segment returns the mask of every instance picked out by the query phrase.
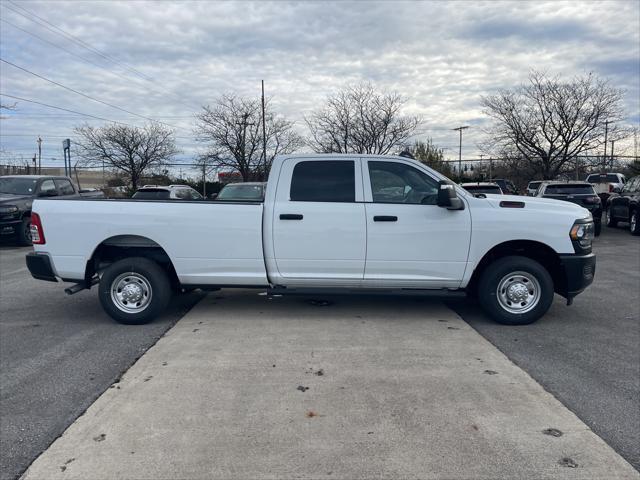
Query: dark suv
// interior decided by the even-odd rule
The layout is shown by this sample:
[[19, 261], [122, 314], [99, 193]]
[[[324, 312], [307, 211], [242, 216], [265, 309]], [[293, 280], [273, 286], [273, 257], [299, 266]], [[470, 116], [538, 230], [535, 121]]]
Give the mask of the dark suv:
[[606, 211], [606, 217], [607, 226], [612, 227], [616, 227], [618, 222], [629, 222], [630, 230], [633, 235], [640, 235], [640, 226], [639, 222], [640, 210], [640, 176], [635, 176], [625, 183], [620, 193], [612, 193], [607, 200]]
[[594, 232], [597, 237], [601, 232], [602, 203], [593, 186], [586, 182], [578, 181], [572, 182], [544, 181], [538, 188], [536, 194], [537, 197], [556, 199], [570, 202], [576, 204], [585, 208], [591, 212], [594, 223]]
[[491, 181], [498, 184], [505, 195], [519, 195], [519, 191], [515, 185], [510, 180], [506, 179], [492, 179]]
[[0, 235], [15, 235], [21, 245], [31, 245], [30, 227], [31, 223], [31, 208], [34, 199], [38, 197], [69, 197], [80, 196], [69, 177], [40, 176], [36, 175], [18, 175], [14, 176], [0, 176]]

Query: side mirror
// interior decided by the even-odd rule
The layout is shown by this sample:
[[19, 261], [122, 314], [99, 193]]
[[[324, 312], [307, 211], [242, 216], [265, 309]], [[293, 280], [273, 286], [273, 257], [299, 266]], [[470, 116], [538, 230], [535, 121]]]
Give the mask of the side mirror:
[[458, 197], [455, 188], [455, 186], [452, 182], [444, 180], [440, 180], [439, 184], [437, 204], [440, 207], [446, 208], [450, 210], [464, 210], [464, 202]]

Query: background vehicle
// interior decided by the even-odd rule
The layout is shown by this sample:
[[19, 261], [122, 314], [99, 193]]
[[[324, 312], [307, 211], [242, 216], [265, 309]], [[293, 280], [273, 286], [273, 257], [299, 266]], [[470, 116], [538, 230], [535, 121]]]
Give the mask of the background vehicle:
[[28, 175], [17, 175], [0, 177], [0, 235], [15, 235], [20, 245], [31, 245], [30, 231], [32, 203], [35, 198], [50, 197], [62, 197], [69, 198], [81, 196], [69, 177]]
[[132, 198], [142, 200], [203, 200], [204, 198], [201, 194], [192, 188], [186, 185], [171, 185], [167, 186], [145, 185], [133, 194]]
[[492, 182], [497, 183], [500, 187], [504, 194], [513, 195], [519, 195], [519, 191], [515, 185], [511, 181], [507, 179], [493, 179]]
[[530, 181], [527, 186], [527, 194], [530, 196], [535, 196], [538, 188], [541, 185], [542, 181]]
[[264, 199], [266, 187], [266, 182], [247, 182], [243, 183], [231, 183], [224, 186], [214, 198], [219, 201], [253, 201], [262, 202]]
[[556, 292], [570, 301], [593, 281], [596, 258], [591, 252], [594, 224], [588, 210], [570, 203], [538, 198], [490, 195], [478, 199], [440, 174], [415, 160], [399, 157], [356, 155], [296, 155], [277, 157], [273, 163], [264, 202], [191, 202], [119, 200], [36, 201], [31, 225], [35, 252], [26, 256], [31, 275], [41, 280], [75, 282], [66, 292], [74, 293], [97, 283], [102, 306], [113, 318], [124, 323], [146, 323], [165, 310], [172, 291], [182, 288], [254, 287], [281, 294], [312, 292], [365, 292], [434, 295], [476, 294], [485, 310], [501, 324], [531, 324], [549, 309]]
[[461, 186], [467, 191], [471, 193], [475, 196], [486, 194], [495, 194], [502, 195], [503, 193], [499, 185], [495, 183], [485, 182], [475, 182], [473, 183], [462, 183]]
[[595, 236], [600, 235], [601, 230], [602, 208], [602, 203], [591, 184], [577, 181], [569, 182], [545, 181], [538, 188], [536, 196], [540, 197], [567, 201], [582, 206], [591, 212], [594, 222], [595, 232]]
[[610, 194], [615, 192], [616, 193], [621, 191], [626, 181], [626, 179], [624, 175], [620, 173], [609, 173], [601, 174], [591, 174], [587, 176], [586, 181], [587, 182], [593, 185], [596, 192], [601, 199], [602, 203], [605, 204]]
[[620, 193], [612, 193], [607, 201], [605, 218], [608, 226], [613, 227], [617, 226], [618, 222], [629, 222], [630, 230], [633, 235], [640, 235], [640, 226], [639, 222], [640, 210], [640, 176], [636, 176], [626, 182]]

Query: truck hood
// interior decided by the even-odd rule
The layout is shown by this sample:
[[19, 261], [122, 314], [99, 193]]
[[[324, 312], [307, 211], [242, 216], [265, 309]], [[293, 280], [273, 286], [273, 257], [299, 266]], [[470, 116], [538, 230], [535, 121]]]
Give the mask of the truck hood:
[[494, 208], [502, 208], [499, 203], [506, 201], [523, 202], [525, 205], [524, 209], [528, 210], [547, 211], [556, 213], [560, 210], [576, 218], [584, 218], [590, 216], [590, 212], [586, 209], [573, 203], [561, 200], [551, 199], [547, 198], [506, 195], [487, 194], [486, 199]]
[[32, 198], [32, 196], [28, 195], [19, 195], [3, 193], [0, 193], [0, 204], [12, 204], [16, 202], [21, 202], [29, 200], [33, 199]]

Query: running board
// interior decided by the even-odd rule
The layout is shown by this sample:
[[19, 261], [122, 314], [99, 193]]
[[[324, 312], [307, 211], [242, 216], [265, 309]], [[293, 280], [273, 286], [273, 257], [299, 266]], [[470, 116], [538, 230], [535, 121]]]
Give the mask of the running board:
[[462, 297], [466, 296], [466, 291], [462, 289], [446, 289], [448, 288], [434, 289], [406, 288], [393, 289], [381, 288], [353, 288], [345, 287], [341, 288], [285, 287], [278, 286], [267, 289], [267, 295], [374, 295], [397, 296], [421, 296], [444, 297]]

